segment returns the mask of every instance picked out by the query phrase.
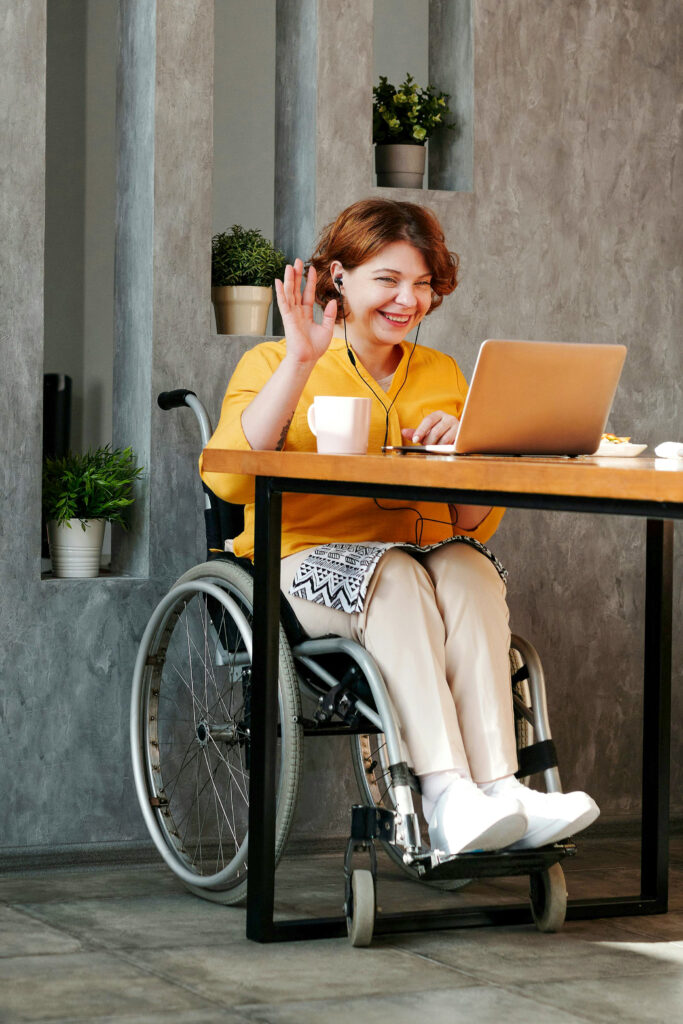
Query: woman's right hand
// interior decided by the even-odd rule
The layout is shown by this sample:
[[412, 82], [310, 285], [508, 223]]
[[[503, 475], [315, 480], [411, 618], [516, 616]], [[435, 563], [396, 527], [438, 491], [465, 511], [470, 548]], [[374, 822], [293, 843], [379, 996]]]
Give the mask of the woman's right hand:
[[303, 262], [297, 258], [293, 266], [288, 264], [285, 269], [283, 282], [276, 278], [275, 284], [276, 296], [285, 331], [287, 355], [299, 364], [313, 366], [328, 348], [332, 338], [336, 320], [337, 304], [335, 299], [330, 300], [324, 310], [321, 325], [315, 322], [313, 313], [317, 275], [314, 266], [309, 269], [305, 286], [302, 294]]

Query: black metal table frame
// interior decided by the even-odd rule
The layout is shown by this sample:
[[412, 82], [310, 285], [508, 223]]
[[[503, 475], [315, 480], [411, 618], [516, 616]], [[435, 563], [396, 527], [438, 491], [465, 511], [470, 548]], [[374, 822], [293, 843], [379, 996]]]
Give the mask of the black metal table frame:
[[[274, 921], [274, 849], [276, 794], [277, 695], [282, 493], [299, 493], [431, 501], [633, 516], [647, 519], [646, 550], [641, 839], [641, 890], [638, 896], [568, 901], [567, 920], [664, 913], [668, 907], [670, 731], [673, 574], [673, 519], [683, 518], [683, 504], [619, 499], [607, 499], [306, 479], [257, 476], [255, 504], [255, 559], [253, 631], [261, 642], [254, 644], [253, 656], [249, 834], [249, 857], [246, 934], [249, 939], [264, 942], [346, 936], [346, 921], [343, 916]], [[491, 924], [526, 923], [532, 921], [529, 905], [521, 904], [382, 914], [376, 919], [375, 934]]]

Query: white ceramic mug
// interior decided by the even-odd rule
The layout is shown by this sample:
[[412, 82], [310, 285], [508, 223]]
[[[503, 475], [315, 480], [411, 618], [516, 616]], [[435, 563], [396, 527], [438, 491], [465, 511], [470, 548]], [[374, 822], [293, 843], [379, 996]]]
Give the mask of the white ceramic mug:
[[317, 452], [327, 454], [366, 454], [368, 445], [372, 401], [370, 397], [316, 396], [307, 413], [309, 427], [317, 440]]

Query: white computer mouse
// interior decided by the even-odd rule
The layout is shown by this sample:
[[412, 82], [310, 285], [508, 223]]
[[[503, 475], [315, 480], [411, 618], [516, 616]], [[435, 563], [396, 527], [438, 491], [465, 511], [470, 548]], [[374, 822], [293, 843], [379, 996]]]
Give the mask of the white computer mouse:
[[654, 451], [656, 456], [662, 458], [669, 458], [674, 459], [676, 458], [683, 459], [683, 443], [679, 442], [669, 442], [664, 442], [655, 447]]

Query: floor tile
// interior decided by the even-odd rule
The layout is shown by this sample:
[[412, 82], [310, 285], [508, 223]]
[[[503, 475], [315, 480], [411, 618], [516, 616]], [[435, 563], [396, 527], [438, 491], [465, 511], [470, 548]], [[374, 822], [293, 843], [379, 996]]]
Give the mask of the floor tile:
[[[517, 895], [504, 892], [489, 881], [473, 881], [456, 891], [447, 891], [418, 882], [380, 852], [378, 859], [378, 879], [377, 888], [378, 906], [386, 913], [395, 913], [404, 910], [419, 910], [442, 909], [503, 903], [517, 900]], [[325, 916], [341, 914], [344, 896], [343, 858], [328, 858], [323, 871], [316, 868], [306, 871], [305, 860], [295, 867], [284, 864], [277, 877], [276, 902], [279, 907], [308, 916]], [[353, 867], [365, 867], [368, 862], [359, 855]], [[521, 898], [526, 902], [527, 896], [525, 887]]]
[[164, 863], [157, 865], [145, 865], [138, 867], [107, 867], [69, 868], [22, 873], [10, 872], [0, 875], [0, 903], [34, 903], [86, 898], [104, 898], [126, 896], [143, 896], [161, 892], [179, 893], [187, 891]]
[[[442, 891], [407, 878], [383, 877], [379, 875], [376, 891], [378, 910], [387, 914], [411, 911], [443, 910], [516, 902], [517, 898], [501, 891], [490, 884], [480, 882], [469, 885], [457, 892]], [[331, 886], [320, 886], [305, 890], [282, 892], [278, 899], [278, 907], [307, 916], [334, 916], [342, 913], [344, 894], [344, 881], [342, 873]]]
[[683, 971], [668, 974], [654, 973], [651, 977], [639, 973], [637, 977], [619, 976], [615, 977], [612, 984], [605, 984], [604, 980], [586, 980], [530, 985], [524, 989], [524, 994], [547, 1006], [558, 1008], [547, 1015], [546, 1021], [556, 1020], [555, 1013], [561, 1011], [575, 1013], [583, 1019], [602, 1024], [661, 1024], [680, 1021], [683, 1002]]
[[[164, 1010], [120, 1015], [116, 1014], [96, 1018], [96, 1024], [250, 1024], [249, 1018], [238, 1012], [222, 1007], [216, 1007], [212, 1009], [207, 1006], [200, 1010], [168, 1011]], [[71, 1017], [50, 1018], [50, 1024], [82, 1024], [82, 1019]]]
[[189, 992], [179, 985], [163, 980], [105, 953], [82, 953], [46, 957], [42, 956], [16, 957], [0, 961], [0, 1020], [27, 1021], [52, 1020], [67, 1016], [74, 1020], [93, 1022], [115, 1011], [119, 1014], [167, 1010], [195, 1009], [204, 1006], [215, 1009], [215, 1004], [198, 994]]
[[140, 951], [137, 955], [138, 963], [195, 987], [200, 991], [238, 1008], [244, 1003], [286, 1001], [301, 998], [302, 994], [324, 992], [331, 998], [345, 999], [350, 993], [374, 995], [430, 988], [454, 988], [472, 983], [466, 977], [450, 967], [430, 962], [400, 951], [378, 946], [363, 950], [352, 948], [346, 939], [328, 939], [311, 942], [278, 943], [265, 946], [253, 943], [232, 944], [225, 948], [218, 946]]
[[90, 941], [112, 949], [150, 949], [200, 943], [241, 941], [245, 934], [245, 914], [243, 910], [224, 907], [198, 898], [189, 893], [178, 895], [172, 894], [165, 897], [82, 900], [69, 902], [25, 905], [28, 911], [54, 927], [62, 929], [83, 941]]
[[[96, 1018], [96, 1024], [250, 1024], [249, 1018], [240, 1013], [221, 1007], [216, 1007], [212, 1009], [206, 1007], [200, 1010], [170, 1011], [160, 1010], [151, 1012], [116, 1014]], [[49, 1024], [82, 1024], [82, 1018], [67, 1017], [49, 1018]]]
[[[542, 934], [530, 927], [471, 929], [459, 931], [427, 933], [383, 938], [391, 947], [409, 950], [438, 963], [450, 964], [469, 976], [474, 982], [487, 982], [509, 986], [525, 985], [529, 980], [563, 981], [573, 979], [605, 978], [611, 980], [617, 977], [658, 973], [667, 974], [683, 968], [683, 947], [676, 948], [673, 944], [651, 944], [632, 936], [594, 942], [571, 934]], [[668, 946], [670, 950], [668, 959], [664, 950], [655, 951], [652, 946]]]
[[282, 1004], [243, 1008], [251, 1021], [261, 1024], [336, 1024], [347, 1024], [354, 1020], [369, 1024], [415, 1024], [421, 1020], [440, 1024], [500, 1024], [502, 1019], [507, 1024], [562, 1024], [585, 1024], [586, 1017], [573, 1015], [566, 1011], [549, 1010], [548, 1005], [540, 1005], [525, 995], [489, 987], [473, 987], [469, 988], [445, 989], [346, 999], [342, 1002], [329, 1000], [301, 1001]]
[[572, 921], [564, 923], [563, 934], [570, 933], [584, 936], [593, 941], [634, 941], [634, 937], [648, 938], [653, 941], [683, 942], [683, 912], [671, 912], [666, 914], [647, 915], [619, 918], [596, 919], [588, 921]]
[[78, 951], [81, 947], [78, 940], [48, 925], [17, 909], [0, 906], [0, 958], [14, 957], [26, 955], [66, 953]]

